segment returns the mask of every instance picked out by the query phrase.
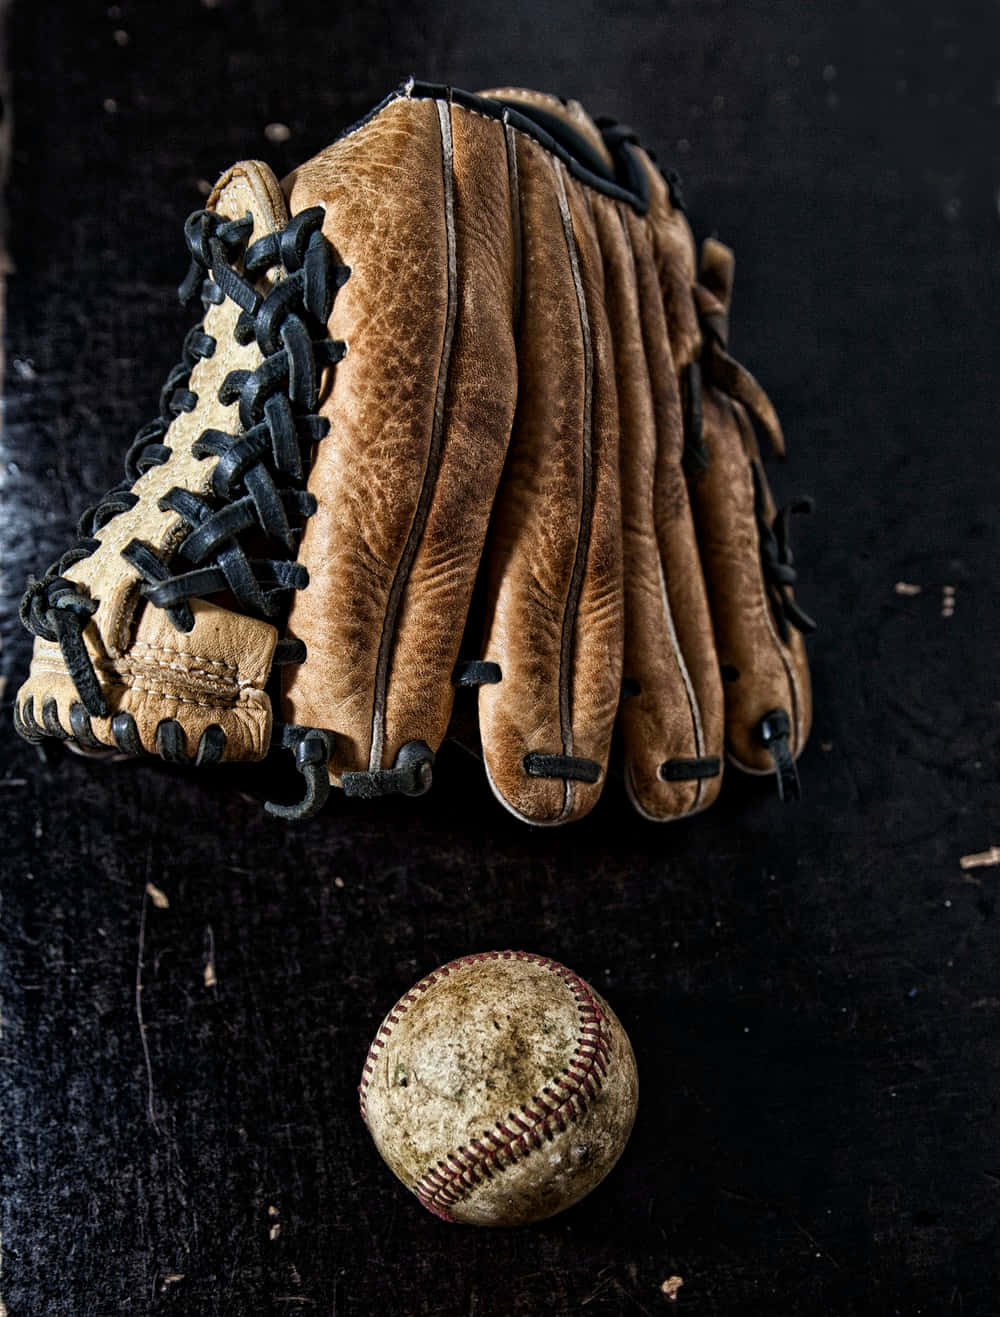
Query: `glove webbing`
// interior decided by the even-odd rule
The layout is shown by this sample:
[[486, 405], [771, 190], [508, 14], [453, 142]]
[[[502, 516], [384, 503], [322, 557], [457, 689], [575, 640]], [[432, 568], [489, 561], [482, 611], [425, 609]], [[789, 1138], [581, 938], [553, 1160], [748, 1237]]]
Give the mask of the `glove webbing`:
[[[329, 423], [315, 414], [322, 369], [342, 359], [345, 345], [328, 339], [326, 327], [335, 294], [351, 273], [334, 262], [321, 230], [324, 211], [318, 207], [297, 214], [282, 231], [268, 235], [243, 250], [252, 229], [252, 217], [230, 221], [211, 211], [196, 211], [184, 224], [191, 265], [178, 293], [184, 302], [200, 291], [205, 308], [229, 298], [242, 308], [234, 336], [243, 345], [255, 339], [265, 359], [255, 372], [230, 372], [219, 391], [223, 404], [239, 401], [240, 433], [205, 430], [193, 450], [196, 457], [218, 456], [212, 483], [213, 501], [175, 487], [158, 503], [161, 510], [172, 510], [190, 531], [172, 558], [193, 569], [175, 575], [151, 545], [133, 539], [121, 552], [141, 577], [140, 593], [153, 606], [163, 608], [178, 631], [189, 631], [195, 622], [188, 600], [229, 590], [243, 612], [272, 619], [280, 616], [288, 591], [305, 587], [309, 574], [293, 561], [302, 521], [316, 511], [315, 499], [301, 488], [308, 464], [303, 451], [325, 436]], [[168, 462], [173, 450], [163, 442], [175, 417], [196, 407], [198, 399], [188, 386], [194, 365], [213, 354], [217, 344], [200, 323], [186, 334], [181, 362], [172, 368], [160, 393], [159, 415], [139, 430], [125, 458], [125, 478], [79, 519], [78, 542], [26, 590], [20, 609], [21, 622], [33, 633], [57, 645], [80, 699], [69, 707], [70, 731], [61, 725], [55, 700], [45, 700], [39, 723], [31, 698], [14, 714], [17, 731], [30, 741], [74, 739], [86, 751], [109, 751], [92, 733], [89, 716], [106, 717], [110, 711], [82, 634], [99, 604], [62, 574], [98, 548], [97, 532], [113, 517], [139, 502], [131, 487], [150, 467]], [[185, 732], [178, 721], [166, 718], [156, 728], [156, 751], [167, 761], [188, 762]], [[120, 712], [111, 719], [111, 737], [122, 752], [135, 755], [145, 752], [132, 714]], [[258, 529], [279, 543], [290, 557], [250, 560], [244, 554], [239, 538]], [[214, 723], [203, 732], [192, 759], [198, 764], [217, 763], [226, 747], [223, 730]], [[304, 660], [301, 642], [281, 641], [275, 653], [275, 665]], [[263, 297], [250, 280], [279, 265], [285, 276]], [[235, 267], [243, 251], [245, 278]], [[315, 741], [302, 764], [313, 762]]]

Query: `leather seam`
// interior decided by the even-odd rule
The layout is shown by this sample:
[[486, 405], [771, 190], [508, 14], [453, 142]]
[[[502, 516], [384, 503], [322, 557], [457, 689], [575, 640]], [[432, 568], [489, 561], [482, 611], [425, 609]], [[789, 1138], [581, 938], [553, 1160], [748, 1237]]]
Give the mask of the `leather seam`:
[[106, 671], [117, 672], [128, 671], [134, 673], [155, 669], [176, 673], [181, 676], [203, 678], [220, 686], [237, 687], [256, 684], [247, 680], [241, 681], [225, 677], [200, 668], [186, 668], [180, 665], [149, 659], [140, 659], [134, 660], [127, 657], [110, 663], [97, 665]]
[[[561, 162], [555, 161], [555, 168], [560, 212], [577, 302], [584, 363], [583, 438], [582, 492], [576, 552], [564, 610], [560, 650], [559, 692], [561, 733], [564, 755], [574, 754], [572, 714], [571, 666], [579, 604], [589, 552], [594, 499], [593, 442], [593, 404], [594, 356], [593, 341], [580, 269], [579, 256]], [[575, 802], [575, 783], [564, 780], [564, 806], [560, 817], [565, 818], [571, 813]]]
[[519, 339], [523, 302], [523, 245], [520, 192], [517, 157], [517, 145], [513, 128], [505, 111], [503, 122], [505, 148], [508, 167], [508, 185], [510, 200], [514, 270], [514, 288], [512, 300], [512, 317], [514, 326]]
[[196, 662], [203, 663], [209, 666], [225, 668], [228, 672], [239, 673], [239, 666], [220, 659], [214, 659], [209, 656], [200, 655], [193, 652], [181, 649], [176, 649], [167, 645], [157, 646], [147, 642], [137, 640], [132, 645], [131, 649], [143, 649], [153, 654], [170, 654], [191, 659]]
[[152, 695], [167, 700], [209, 709], [235, 709], [241, 704], [247, 704], [245, 697], [248, 691], [257, 688], [242, 688], [233, 695], [232, 699], [227, 702], [198, 700], [185, 697], [174, 693], [166, 689], [161, 689], [141, 682], [137, 676], [132, 674], [121, 674], [118, 680], [110, 680], [109, 685], [147, 695]]

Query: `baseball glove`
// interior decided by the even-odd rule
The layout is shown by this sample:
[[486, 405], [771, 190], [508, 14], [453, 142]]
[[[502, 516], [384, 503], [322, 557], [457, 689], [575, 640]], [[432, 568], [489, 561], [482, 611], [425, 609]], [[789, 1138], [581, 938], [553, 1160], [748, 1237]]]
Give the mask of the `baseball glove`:
[[30, 675], [16, 698], [16, 727], [27, 739], [59, 738], [88, 753], [156, 754], [198, 764], [259, 759], [271, 748], [293, 751], [304, 782], [297, 805], [267, 805], [285, 818], [314, 813], [334, 783], [353, 796], [424, 792], [460, 686], [478, 686], [479, 730], [488, 782], [506, 808], [530, 824], [557, 824], [585, 815], [601, 793], [619, 709], [627, 790], [643, 816], [669, 820], [706, 807], [719, 791], [724, 755], [750, 773], [774, 773], [783, 795], [798, 791], [794, 762], [809, 732], [811, 696], [802, 634], [812, 625], [794, 601], [787, 509], [775, 512], [749, 418], [780, 454], [781, 426], [760, 385], [726, 353], [733, 257], [715, 240], [697, 257], [675, 183], [621, 124], [592, 121], [577, 103], [511, 88], [475, 95], [411, 81], [282, 183], [259, 161], [234, 165], [184, 227], [192, 264], [180, 292], [206, 309], [162, 391], [158, 417], [138, 433], [125, 461], [126, 478], [82, 517], [79, 542], [26, 591], [21, 617], [37, 637]]

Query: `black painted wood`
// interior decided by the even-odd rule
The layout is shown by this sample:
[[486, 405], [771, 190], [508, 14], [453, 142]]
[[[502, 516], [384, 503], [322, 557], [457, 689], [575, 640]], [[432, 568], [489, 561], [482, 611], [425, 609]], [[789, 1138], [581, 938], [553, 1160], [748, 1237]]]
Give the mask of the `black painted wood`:
[[[998, 1311], [1000, 972], [995, 913], [1000, 868], [961, 869], [960, 856], [997, 844], [996, 367], [1000, 320], [997, 8], [976, 3], [728, 4], [698, 0], [607, 5], [426, 0], [349, 8], [276, 0], [105, 4], [17, 4], [11, 22], [14, 130], [2, 484], [4, 722], [0, 790], [3, 847], [3, 1294], [9, 1315], [198, 1314], [655, 1314], [671, 1310], [660, 1283], [680, 1275], [678, 1313], [987, 1313]], [[180, 228], [208, 180], [238, 156], [263, 156], [281, 173], [313, 153], [409, 72], [471, 88], [510, 83], [553, 89], [627, 121], [683, 174], [694, 222], [737, 247], [736, 352], [764, 379], [784, 418], [792, 456], [775, 478], [780, 497], [811, 489], [819, 510], [798, 532], [803, 603], [822, 623], [814, 645], [818, 727], [803, 761], [804, 803], [783, 810], [762, 785], [730, 777], [719, 805], [700, 819], [660, 830], [635, 819], [614, 782], [591, 819], [564, 831], [530, 832], [502, 813], [462, 749], [445, 747], [432, 796], [420, 801], [339, 802], [321, 818], [291, 829], [261, 814], [259, 775], [64, 761], [49, 770], [9, 730], [9, 699], [28, 662], [15, 608], [25, 577], [62, 551], [78, 513], [117, 479], [126, 440], [148, 416], [189, 320], [172, 299], [185, 264]], [[640, 1121], [620, 1167], [584, 1205], [538, 1228], [493, 1233], [446, 1227], [422, 1211], [381, 1165], [358, 1118], [355, 1090], [369, 1037], [394, 998], [423, 972], [456, 955], [508, 944], [558, 956], [605, 992], [631, 1031], [643, 1085]]]

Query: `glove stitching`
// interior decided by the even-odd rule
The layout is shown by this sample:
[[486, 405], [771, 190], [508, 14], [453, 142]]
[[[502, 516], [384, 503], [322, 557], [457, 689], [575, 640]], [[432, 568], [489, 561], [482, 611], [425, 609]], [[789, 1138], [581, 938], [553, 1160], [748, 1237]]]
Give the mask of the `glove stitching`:
[[166, 645], [160, 646], [155, 646], [148, 642], [135, 641], [131, 649], [144, 649], [154, 654], [171, 654], [181, 657], [190, 658], [196, 662], [203, 663], [209, 666], [219, 667], [236, 674], [239, 670], [238, 665], [228, 663], [222, 660], [200, 655], [190, 651], [174, 648]]
[[179, 695], [167, 689], [143, 682], [141, 674], [123, 673], [109, 682], [112, 687], [135, 691], [142, 694], [153, 695], [166, 700], [208, 709], [234, 709], [240, 705], [247, 703], [246, 695], [253, 692], [254, 688], [244, 687], [233, 693], [228, 701], [220, 700], [212, 701], [200, 700]]
[[126, 672], [139, 674], [150, 669], [174, 672], [182, 676], [204, 679], [206, 683], [213, 681], [218, 688], [249, 687], [258, 688], [252, 680], [246, 679], [234, 681], [204, 669], [190, 668], [164, 661], [140, 659], [136, 661], [126, 657], [120, 660], [100, 664], [103, 671], [112, 674], [118, 672]]

